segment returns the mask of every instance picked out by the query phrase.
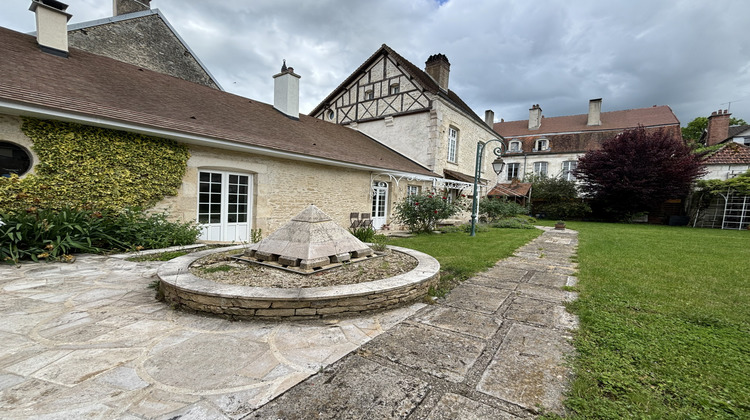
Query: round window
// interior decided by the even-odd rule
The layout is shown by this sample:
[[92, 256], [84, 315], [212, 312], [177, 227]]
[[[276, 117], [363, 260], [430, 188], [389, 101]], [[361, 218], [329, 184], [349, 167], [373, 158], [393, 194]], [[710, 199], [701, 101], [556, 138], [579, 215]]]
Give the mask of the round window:
[[14, 174], [21, 175], [27, 172], [31, 166], [31, 156], [24, 148], [12, 143], [0, 141], [0, 176], [4, 177], [8, 177]]
[[327, 115], [327, 116], [329, 120], [333, 120], [335, 115], [334, 111], [332, 110], [328, 110]]

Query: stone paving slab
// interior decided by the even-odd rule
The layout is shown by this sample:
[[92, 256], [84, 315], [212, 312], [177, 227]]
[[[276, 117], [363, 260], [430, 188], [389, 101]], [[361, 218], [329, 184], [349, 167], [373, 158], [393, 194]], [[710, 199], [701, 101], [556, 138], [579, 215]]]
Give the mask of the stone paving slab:
[[[562, 398], [570, 376], [563, 358], [572, 352], [571, 335], [577, 324], [576, 318], [565, 311], [564, 303], [573, 295], [560, 289], [574, 282], [575, 265], [570, 264], [577, 241], [576, 232], [547, 230], [544, 234], [527, 245], [526, 256], [517, 254], [458, 286], [444, 299], [415, 313], [405, 322], [370, 341], [354, 354], [347, 356], [263, 407], [247, 415], [246, 419], [368, 418], [361, 402], [360, 389], [367, 389], [373, 400], [397, 406], [382, 396], [409, 380], [425, 383], [426, 394], [409, 400], [413, 409], [408, 419], [512, 419], [534, 417], [542, 409], [563, 414]], [[352, 397], [316, 387], [342, 377], [351, 385]], [[541, 258], [531, 250], [544, 251], [545, 247], [555, 247], [557, 267], [551, 259]], [[406, 418], [403, 414], [385, 410], [370, 418]], [[359, 405], [346, 405], [350, 398], [359, 401]], [[367, 374], [358, 367], [371, 366]], [[568, 254], [564, 255], [562, 245], [566, 247]]]
[[233, 419], [240, 418], [392, 327], [425, 305], [417, 304], [360, 317], [288, 322], [235, 321], [176, 311], [154, 299], [154, 291], [148, 288], [161, 262], [129, 262], [123, 255], [109, 256], [80, 255], [74, 264], [47, 263], [0, 266], [0, 342], [0, 417], [4, 419], [75, 419], [156, 419], [160, 418]]
[[161, 263], [132, 263], [119, 256], [80, 256], [74, 264], [25, 264], [18, 267], [0, 267], [0, 360], [0, 410], [2, 419], [277, 419], [512, 419], [534, 417], [540, 408], [562, 413], [562, 397], [569, 375], [562, 359], [573, 351], [568, 340], [578, 321], [563, 306], [576, 295], [562, 290], [563, 285], [574, 285], [576, 232], [546, 229], [545, 233], [490, 269], [464, 282], [433, 306], [418, 305], [352, 318], [286, 322], [270, 321], [232, 321], [176, 311], [153, 299], [153, 291], [147, 288]]

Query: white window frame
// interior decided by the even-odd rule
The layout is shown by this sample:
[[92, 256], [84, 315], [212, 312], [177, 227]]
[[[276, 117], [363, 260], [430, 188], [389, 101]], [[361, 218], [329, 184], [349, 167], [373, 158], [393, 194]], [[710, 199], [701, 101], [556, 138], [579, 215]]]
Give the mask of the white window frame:
[[418, 195], [421, 193], [421, 186], [415, 185], [407, 185], [407, 196], [411, 196]]
[[576, 179], [572, 172], [577, 168], [577, 160], [570, 160], [562, 162], [562, 170], [563, 178], [568, 181], [575, 181]]
[[534, 162], [534, 173], [535, 175], [546, 176], [548, 175], [548, 166], [549, 168], [548, 162], [544, 161], [539, 161], [541, 162]]
[[515, 140], [510, 142], [509, 147], [509, 152], [513, 153], [522, 152], [522, 144], [519, 140]]
[[[519, 178], [520, 174], [520, 163], [508, 163], [507, 166], [507, 181], [511, 181], [516, 178]], [[513, 172], [512, 168], [516, 169]]]
[[448, 146], [447, 161], [453, 163], [457, 163], [457, 159], [458, 153], [457, 154], [458, 144], [459, 130], [451, 125], [448, 129]]
[[[545, 138], [541, 138], [543, 139], [537, 139], [535, 143], [534, 151], [540, 152], [541, 151], [548, 151], [550, 147], [549, 144], [549, 140]], [[541, 146], [544, 145], [544, 147]]]

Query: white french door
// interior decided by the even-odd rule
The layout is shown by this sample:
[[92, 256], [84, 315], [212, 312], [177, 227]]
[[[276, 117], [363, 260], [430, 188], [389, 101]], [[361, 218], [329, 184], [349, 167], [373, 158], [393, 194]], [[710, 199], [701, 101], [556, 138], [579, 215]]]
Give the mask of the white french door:
[[213, 171], [200, 171], [199, 176], [198, 215], [198, 222], [201, 226], [201, 240], [248, 242], [251, 219], [251, 175]]
[[372, 186], [372, 209], [371, 216], [374, 229], [379, 229], [386, 223], [388, 188], [388, 184], [384, 182], [375, 181]]

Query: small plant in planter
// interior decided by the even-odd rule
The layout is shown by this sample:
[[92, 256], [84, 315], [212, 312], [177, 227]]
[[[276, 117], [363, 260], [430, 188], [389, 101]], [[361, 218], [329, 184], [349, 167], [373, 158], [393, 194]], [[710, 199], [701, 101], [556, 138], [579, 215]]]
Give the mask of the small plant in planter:
[[566, 226], [565, 222], [563, 221], [558, 220], [555, 224], [555, 229], [558, 230], [564, 230]]

